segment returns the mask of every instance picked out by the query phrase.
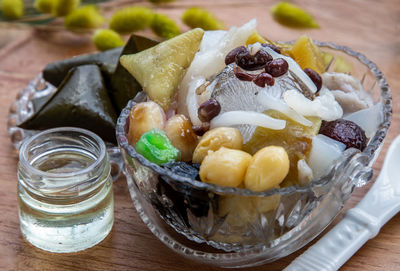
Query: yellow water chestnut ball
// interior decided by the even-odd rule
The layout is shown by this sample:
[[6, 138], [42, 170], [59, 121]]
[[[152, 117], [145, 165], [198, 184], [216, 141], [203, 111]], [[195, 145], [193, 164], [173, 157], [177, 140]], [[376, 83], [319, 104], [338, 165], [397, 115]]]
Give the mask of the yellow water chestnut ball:
[[240, 150], [243, 146], [243, 140], [242, 136], [240, 132], [237, 128], [229, 127], [220, 127], [209, 130], [205, 133], [200, 140], [199, 144], [196, 147], [193, 154], [192, 163], [201, 163], [208, 153], [210, 151], [217, 151], [219, 148], [224, 147], [232, 149], [236, 149]]
[[290, 164], [288, 155], [284, 148], [279, 146], [269, 146], [261, 149], [254, 154], [248, 168], [245, 176], [244, 181], [245, 188], [249, 189], [256, 192], [265, 191], [278, 186], [284, 179], [287, 175], [289, 171], [289, 166]]
[[242, 183], [248, 167], [252, 159], [251, 155], [243, 151], [223, 147], [218, 150], [214, 152], [210, 151], [201, 164], [199, 173], [200, 179], [204, 182], [222, 186], [237, 187]]

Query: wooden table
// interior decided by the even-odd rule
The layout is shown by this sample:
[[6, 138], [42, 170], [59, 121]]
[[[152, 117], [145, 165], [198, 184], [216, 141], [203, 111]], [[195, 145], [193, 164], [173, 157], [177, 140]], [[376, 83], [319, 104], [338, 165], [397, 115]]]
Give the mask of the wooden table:
[[[192, 270], [197, 267], [203, 270], [217, 270], [217, 268], [201, 265], [178, 256], [163, 245], [144, 225], [135, 211], [127, 189], [125, 179], [121, 178], [114, 184], [115, 202], [115, 223], [111, 234], [99, 245], [80, 253], [65, 255], [52, 254], [36, 249], [23, 240], [19, 228], [16, 194], [17, 180], [16, 176], [17, 154], [11, 145], [7, 129], [8, 108], [15, 99], [17, 92], [39, 73], [46, 63], [94, 50], [87, 37], [76, 36], [63, 32], [48, 33], [22, 28], [7, 28], [0, 29], [0, 114], [1, 118], [0, 147], [0, 270]], [[388, 145], [400, 131], [399, 101], [400, 97], [400, 0], [372, 1], [374, 0], [324, 1], [316, 0], [294, 1], [312, 13], [320, 24], [321, 28], [313, 30], [294, 30], [283, 27], [274, 22], [269, 13], [269, 8], [278, 1], [264, 0], [222, 0], [186, 1], [182, 0], [163, 7], [157, 7], [158, 11], [168, 14], [177, 20], [184, 9], [195, 4], [202, 6], [214, 12], [229, 26], [242, 24], [254, 17], [258, 18], [259, 32], [273, 40], [292, 40], [305, 33], [318, 40], [330, 41], [349, 46], [365, 54], [379, 66], [384, 73], [392, 89], [394, 114], [391, 127], [380, 157], [374, 165], [375, 176], [379, 173]], [[379, 235], [361, 248], [353, 258], [345, 264], [342, 270], [400, 270], [400, 216], [397, 215], [383, 227]], [[247, 270], [281, 270], [303, 251], [301, 251], [271, 264]], [[369, 185], [356, 191], [346, 206], [346, 209], [358, 202], [368, 189]]]

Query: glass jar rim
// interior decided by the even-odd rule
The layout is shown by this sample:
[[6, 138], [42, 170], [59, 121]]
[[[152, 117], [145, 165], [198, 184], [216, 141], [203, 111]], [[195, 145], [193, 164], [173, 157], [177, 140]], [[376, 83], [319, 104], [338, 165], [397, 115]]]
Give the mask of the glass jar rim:
[[[70, 178], [74, 176], [79, 175], [85, 174], [90, 172], [97, 168], [104, 160], [106, 156], [106, 147], [104, 142], [99, 136], [92, 132], [88, 130], [82, 128], [70, 127], [59, 127], [45, 130], [29, 138], [22, 143], [19, 153], [19, 161], [22, 165], [25, 168], [31, 172], [38, 175], [50, 178], [58, 178], [56, 179]], [[43, 171], [31, 165], [28, 161], [26, 155], [31, 143], [42, 136], [49, 135], [53, 133], [58, 133], [60, 132], [72, 132], [79, 133], [87, 137], [93, 141], [99, 148], [99, 155], [97, 156], [95, 161], [88, 166], [82, 169], [77, 170], [77, 171], [61, 173], [55, 173]]]

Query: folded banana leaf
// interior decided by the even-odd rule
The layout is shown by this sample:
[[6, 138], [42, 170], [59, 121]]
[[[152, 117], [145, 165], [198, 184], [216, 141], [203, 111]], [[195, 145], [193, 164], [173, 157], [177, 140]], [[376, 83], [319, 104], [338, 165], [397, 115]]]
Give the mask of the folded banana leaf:
[[91, 64], [95, 64], [99, 66], [105, 78], [103, 79], [108, 80], [115, 70], [119, 61], [119, 57], [121, 53], [123, 48], [119, 47], [114, 49], [108, 50], [104, 52], [98, 53], [88, 54], [77, 56], [76, 57], [51, 63], [46, 66], [43, 71], [43, 77], [46, 81], [50, 83], [56, 87], [58, 87], [67, 75], [70, 69], [83, 65]]
[[[109, 87], [110, 95], [118, 113], [124, 108], [129, 100], [135, 97], [138, 92], [142, 90], [142, 88], [136, 80], [119, 62], [119, 57], [118, 59], [118, 64], [115, 71], [112, 75]], [[151, 47], [155, 46], [158, 42], [141, 36], [132, 35], [123, 49], [121, 55], [132, 54], [142, 51]]]
[[90, 130], [100, 136], [103, 140], [114, 143], [116, 142], [115, 133], [116, 114], [113, 107], [105, 86], [100, 69], [97, 65], [82, 65], [71, 70], [62, 82], [54, 95], [30, 118], [19, 125], [19, 128], [41, 130], [57, 127], [69, 126], [78, 127]]

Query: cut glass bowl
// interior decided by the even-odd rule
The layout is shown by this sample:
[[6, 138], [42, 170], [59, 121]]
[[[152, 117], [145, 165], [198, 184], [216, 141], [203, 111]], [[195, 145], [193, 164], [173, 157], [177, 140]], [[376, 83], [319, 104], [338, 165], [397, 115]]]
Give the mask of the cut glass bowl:
[[[360, 79], [365, 89], [372, 97], [374, 104], [382, 103], [379, 113], [380, 125], [363, 152], [352, 149], [346, 150], [342, 156], [332, 167], [327, 175], [303, 187], [290, 187], [270, 190], [266, 192], [254, 192], [244, 189], [216, 186], [180, 176], [147, 160], [136, 152], [127, 139], [129, 113], [135, 102], [130, 101], [119, 117], [116, 130], [117, 138], [125, 163], [124, 172], [126, 176], [130, 193], [135, 206], [144, 223], [164, 244], [182, 256], [200, 262], [223, 267], [248, 267], [273, 261], [283, 257], [301, 248], [322, 232], [338, 214], [354, 189], [367, 183], [372, 177], [372, 165], [380, 150], [390, 124], [392, 108], [390, 90], [384, 76], [375, 64], [362, 55], [347, 47], [336, 45], [332, 43], [316, 42], [323, 50], [347, 61], [353, 66], [353, 76]], [[334, 65], [330, 65], [330, 72]]]

